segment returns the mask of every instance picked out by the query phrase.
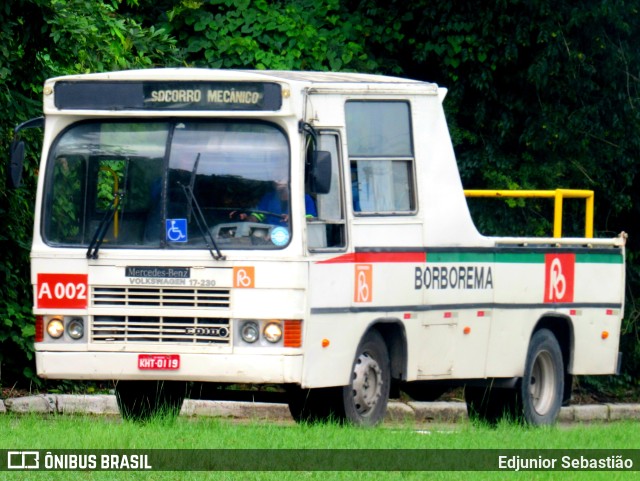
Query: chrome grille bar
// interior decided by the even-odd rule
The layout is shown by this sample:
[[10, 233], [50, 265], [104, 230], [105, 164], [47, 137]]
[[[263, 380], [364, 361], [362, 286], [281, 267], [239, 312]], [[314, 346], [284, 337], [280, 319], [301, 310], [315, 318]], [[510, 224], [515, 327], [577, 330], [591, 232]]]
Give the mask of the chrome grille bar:
[[93, 286], [91, 292], [91, 307], [182, 307], [205, 308], [228, 308], [230, 304], [230, 291], [226, 289], [206, 289], [165, 287], [111, 287]]
[[148, 343], [213, 344], [228, 345], [232, 339], [229, 319], [199, 318], [180, 317], [182, 318], [166, 317], [118, 316], [94, 316], [91, 328], [91, 341], [97, 343]]

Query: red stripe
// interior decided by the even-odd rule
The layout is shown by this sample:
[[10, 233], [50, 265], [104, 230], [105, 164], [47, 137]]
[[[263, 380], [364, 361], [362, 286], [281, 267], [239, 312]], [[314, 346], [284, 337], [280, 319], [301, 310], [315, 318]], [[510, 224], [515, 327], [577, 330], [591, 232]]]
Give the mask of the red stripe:
[[382, 252], [378, 253], [374, 252], [358, 252], [346, 254], [330, 259], [318, 262], [319, 264], [332, 263], [422, 263], [426, 262], [426, 252]]

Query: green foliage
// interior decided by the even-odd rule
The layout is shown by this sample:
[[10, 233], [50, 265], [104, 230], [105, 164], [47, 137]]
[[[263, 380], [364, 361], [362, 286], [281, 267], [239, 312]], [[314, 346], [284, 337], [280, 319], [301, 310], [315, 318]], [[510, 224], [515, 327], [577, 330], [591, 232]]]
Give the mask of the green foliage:
[[[348, 12], [340, 0], [257, 1], [209, 0], [196, 2], [182, 2], [167, 12], [168, 27], [176, 36], [187, 51], [187, 61], [195, 66], [215, 68], [244, 68], [259, 69], [375, 71], [382, 67], [366, 48], [365, 37], [381, 32], [372, 19], [358, 12]], [[396, 28], [385, 33], [385, 38], [399, 40], [401, 36]]]
[[88, 2], [84, 0], [51, 0], [43, 11], [52, 47], [46, 46], [36, 53], [37, 58], [43, 66], [56, 75], [74, 74], [151, 67], [161, 64], [167, 66], [172, 64], [179, 65], [180, 61], [175, 39], [169, 36], [163, 29], [154, 27], [144, 28], [135, 20], [117, 14], [117, 3], [110, 4], [103, 2]]
[[56, 188], [53, 198], [51, 216], [51, 238], [56, 239], [72, 241], [80, 234], [80, 221], [82, 201], [80, 197], [82, 181], [85, 171], [85, 162], [81, 160], [61, 158], [57, 159], [53, 169], [54, 181]]
[[144, 27], [135, 20], [117, 15], [118, 3], [88, 2], [81, 0], [14, 0], [0, 5], [0, 106], [3, 112], [0, 122], [0, 177], [0, 215], [3, 220], [3, 228], [0, 232], [0, 248], [3, 253], [3, 261], [0, 265], [0, 360], [4, 382], [24, 379], [39, 383], [33, 364], [33, 340], [32, 289], [29, 270], [29, 253], [33, 228], [34, 197], [38, 174], [38, 155], [41, 145], [41, 133], [26, 132], [21, 136], [26, 140], [27, 150], [22, 189], [6, 190], [4, 185], [9, 147], [14, 126], [28, 119], [42, 115], [42, 86], [46, 78], [57, 75], [129, 68], [139, 68], [160, 65], [180, 65], [181, 58], [174, 39], [159, 27]]
[[417, 3], [416, 9], [424, 8], [425, 14], [406, 27], [416, 31], [413, 58], [419, 65], [435, 65], [429, 74], [449, 86], [455, 119], [454, 134], [465, 183], [474, 187], [507, 188], [516, 184], [523, 188], [587, 188], [595, 190], [598, 201], [597, 230], [608, 233], [633, 227], [621, 221], [620, 215], [638, 205], [631, 185], [637, 174], [640, 139], [634, 134], [640, 126], [638, 70], [639, 53], [634, 47], [640, 39], [637, 7], [621, 2], [586, 1], [576, 8], [573, 3], [541, 0], [534, 2], [498, 2], [480, 16], [475, 2], [458, 5]]
[[[14, 191], [4, 191], [4, 183], [6, 162], [13, 126], [29, 118], [37, 116], [40, 108], [39, 102], [33, 98], [34, 89], [29, 76], [34, 74], [22, 70], [29, 70], [31, 50], [33, 46], [32, 36], [38, 32], [40, 27], [36, 17], [32, 19], [30, 5], [16, 1], [13, 6], [7, 2], [0, 7], [0, 105], [4, 114], [0, 118], [1, 135], [0, 152], [0, 173], [3, 181], [0, 188], [0, 216], [3, 220], [3, 228], [0, 232], [0, 249], [3, 253], [3, 261], [0, 268], [0, 342], [2, 346], [0, 358], [3, 368], [3, 378], [12, 372], [21, 376], [33, 357], [32, 339], [22, 334], [34, 322], [31, 312], [31, 291], [29, 269], [29, 253], [33, 221], [33, 196], [37, 174], [37, 161], [30, 148], [23, 175], [24, 188]], [[37, 149], [39, 143], [33, 135], [25, 135], [29, 142], [33, 140]], [[21, 11], [18, 15], [10, 12]]]
[[111, 208], [115, 202], [116, 196], [119, 190], [124, 189], [124, 176], [126, 161], [124, 160], [101, 161], [97, 182], [97, 198], [96, 207], [98, 210], [105, 211]]

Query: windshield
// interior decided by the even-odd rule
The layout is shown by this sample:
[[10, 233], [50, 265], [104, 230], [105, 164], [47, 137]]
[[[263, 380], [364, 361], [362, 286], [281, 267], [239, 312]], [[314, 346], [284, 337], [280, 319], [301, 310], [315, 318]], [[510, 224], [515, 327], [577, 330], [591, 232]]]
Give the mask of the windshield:
[[102, 239], [101, 248], [162, 248], [175, 249], [208, 248], [211, 238], [220, 249], [258, 248], [272, 249], [286, 247], [291, 236], [289, 196], [289, 146], [284, 132], [270, 123], [254, 121], [200, 121], [185, 120], [166, 122], [91, 122], [79, 124], [65, 131], [57, 140], [50, 153], [44, 198], [43, 233], [45, 241], [51, 245], [75, 247], [88, 246], [94, 237]]

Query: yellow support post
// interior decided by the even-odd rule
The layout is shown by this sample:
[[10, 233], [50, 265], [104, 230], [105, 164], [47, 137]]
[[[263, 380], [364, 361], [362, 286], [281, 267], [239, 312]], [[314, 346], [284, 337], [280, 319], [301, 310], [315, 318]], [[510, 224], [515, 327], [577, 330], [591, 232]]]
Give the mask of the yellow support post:
[[563, 204], [563, 194], [560, 189], [556, 189], [554, 197], [554, 217], [553, 238], [562, 238], [562, 226]]
[[594, 204], [595, 206], [594, 197], [594, 191], [588, 191], [592, 194], [586, 198], [585, 221], [585, 237], [589, 238], [593, 238], [594, 228]]

